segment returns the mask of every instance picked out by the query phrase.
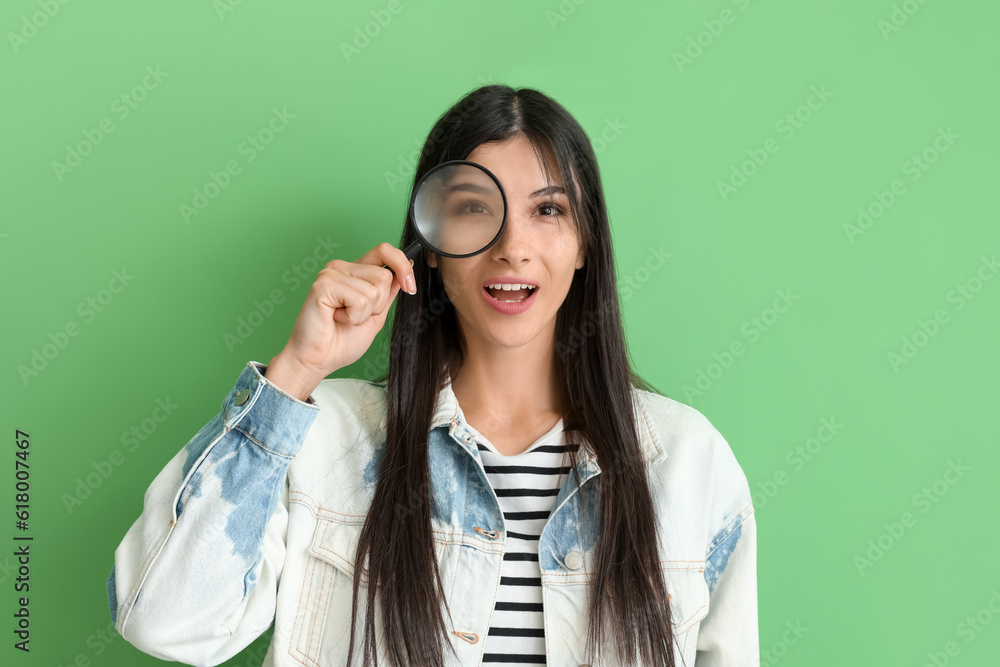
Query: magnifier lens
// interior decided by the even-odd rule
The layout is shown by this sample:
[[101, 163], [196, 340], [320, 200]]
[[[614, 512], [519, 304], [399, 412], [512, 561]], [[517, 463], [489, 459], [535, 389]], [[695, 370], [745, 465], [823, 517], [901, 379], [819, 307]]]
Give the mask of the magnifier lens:
[[431, 172], [421, 181], [414, 199], [414, 222], [420, 234], [433, 250], [446, 255], [470, 255], [481, 251], [495, 239], [503, 225], [505, 214], [505, 201], [497, 182], [482, 168], [471, 163], [446, 164]]

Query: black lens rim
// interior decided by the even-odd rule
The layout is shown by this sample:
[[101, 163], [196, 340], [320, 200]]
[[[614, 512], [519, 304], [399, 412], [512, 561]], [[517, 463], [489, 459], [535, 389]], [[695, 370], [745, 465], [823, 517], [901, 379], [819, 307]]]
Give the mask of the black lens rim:
[[[494, 245], [505, 230], [508, 208], [508, 204], [505, 191], [497, 177], [491, 171], [481, 164], [467, 160], [451, 160], [439, 164], [430, 169], [421, 179], [411, 193], [409, 209], [409, 221], [421, 246], [425, 249], [440, 255], [451, 258], [463, 258], [475, 256], [484, 252]], [[487, 174], [496, 185], [501, 195], [503, 204], [503, 212], [501, 224], [496, 234], [490, 242], [480, 249], [472, 253], [458, 254], [449, 253], [442, 251], [431, 244], [421, 233], [415, 222], [413, 214], [416, 196], [420, 188], [429, 176], [440, 169], [456, 165], [469, 165], [478, 168]]]

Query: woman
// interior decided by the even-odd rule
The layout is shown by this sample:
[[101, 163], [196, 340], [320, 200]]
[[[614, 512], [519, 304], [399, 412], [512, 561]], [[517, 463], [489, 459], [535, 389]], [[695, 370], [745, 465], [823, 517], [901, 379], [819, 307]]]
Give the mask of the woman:
[[[285, 347], [266, 365], [249, 361], [215, 416], [151, 483], [142, 513], [118, 548], [108, 586], [111, 611], [121, 635], [147, 653], [196, 665], [216, 665], [234, 655], [275, 623], [265, 665], [416, 665], [541, 664], [742, 665], [757, 664], [756, 531], [748, 484], [726, 441], [698, 411], [655, 393], [630, 370], [619, 311], [610, 232], [596, 159], [585, 132], [563, 107], [538, 91], [491, 84], [471, 92], [439, 119], [424, 146], [415, 178], [444, 161], [464, 159], [483, 165], [499, 178], [508, 199], [507, 227], [495, 244], [477, 256], [455, 259], [424, 251], [411, 266], [400, 249], [382, 242], [354, 263], [334, 260], [318, 273]], [[394, 304], [388, 372], [383, 383], [324, 378], [363, 356]], [[407, 225], [400, 247], [416, 238]]]

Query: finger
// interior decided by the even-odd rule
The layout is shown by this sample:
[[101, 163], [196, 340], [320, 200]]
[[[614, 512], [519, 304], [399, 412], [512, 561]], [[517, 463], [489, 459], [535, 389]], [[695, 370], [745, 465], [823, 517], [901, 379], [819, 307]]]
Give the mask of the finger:
[[374, 308], [373, 315], [384, 315], [400, 290], [400, 284], [393, 276], [384, 287], [380, 287], [379, 292], [380, 294], [379, 299]]
[[365, 280], [344, 274], [340, 274], [325, 281], [319, 299], [320, 303], [334, 310], [334, 318], [340, 321], [346, 321], [355, 325], [361, 324], [373, 314], [374, 307], [378, 303], [380, 289]]
[[336, 321], [359, 326], [363, 324], [370, 319], [375, 321], [377, 328], [381, 329], [387, 318], [389, 307], [400, 290], [399, 284], [393, 280], [379, 303], [371, 308], [371, 313], [368, 317], [358, 321], [358, 313], [363, 312], [358, 310], [350, 311], [345, 307], [338, 308], [334, 311], [333, 318]]
[[343, 266], [341, 270], [350, 276], [361, 279], [374, 285], [377, 289], [379, 294], [377, 302], [374, 307], [373, 314], [381, 313], [386, 309], [395, 297], [396, 291], [392, 290], [393, 284], [399, 286], [395, 276], [387, 269], [381, 266], [366, 264], [351, 263]]
[[401, 288], [398, 282], [394, 280], [388, 293], [388, 297], [386, 307], [373, 316], [377, 323], [379, 328], [383, 327], [389, 311], [388, 305], [392, 303]]
[[374, 264], [388, 267], [395, 275], [402, 289], [411, 294], [416, 292], [416, 283], [411, 261], [407, 258], [402, 250], [384, 241], [376, 246], [358, 260], [358, 264]]

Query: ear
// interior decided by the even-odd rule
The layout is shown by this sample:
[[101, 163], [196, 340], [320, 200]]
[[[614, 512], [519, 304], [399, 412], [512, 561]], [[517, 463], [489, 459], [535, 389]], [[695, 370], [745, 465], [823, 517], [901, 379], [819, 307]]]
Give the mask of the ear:
[[575, 265], [575, 269], [579, 270], [584, 266], [585, 262], [585, 257], [582, 249], [578, 255], [577, 261]]
[[437, 253], [432, 252], [428, 250], [425, 254], [426, 254], [426, 262], [429, 267], [433, 268], [437, 268], [438, 262], [438, 257]]

